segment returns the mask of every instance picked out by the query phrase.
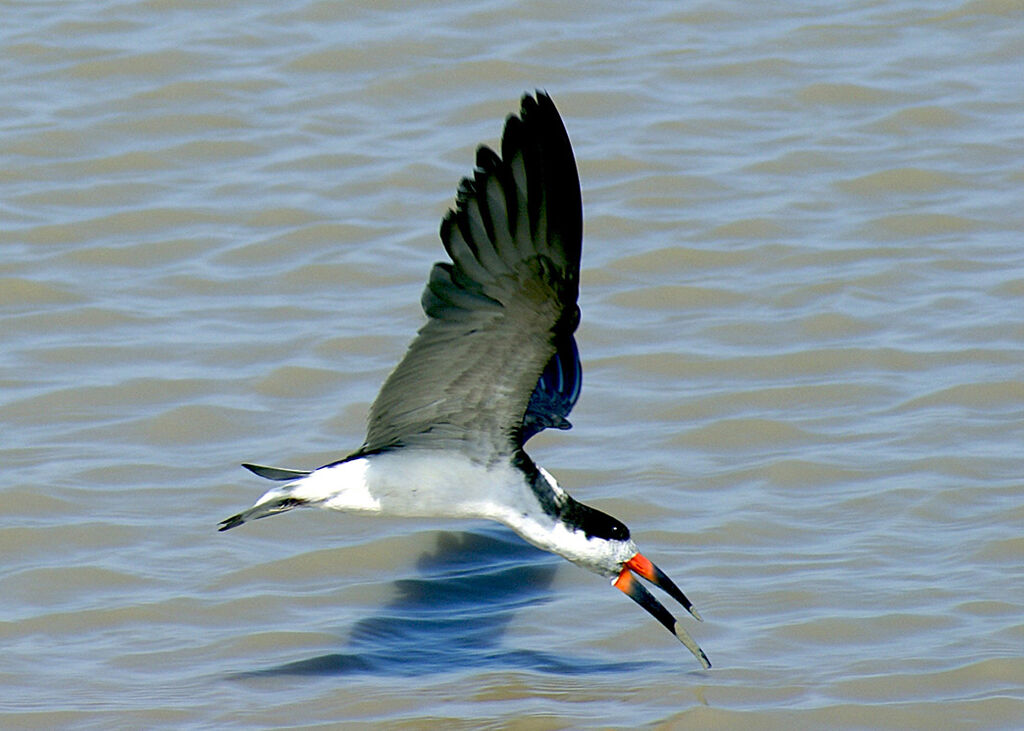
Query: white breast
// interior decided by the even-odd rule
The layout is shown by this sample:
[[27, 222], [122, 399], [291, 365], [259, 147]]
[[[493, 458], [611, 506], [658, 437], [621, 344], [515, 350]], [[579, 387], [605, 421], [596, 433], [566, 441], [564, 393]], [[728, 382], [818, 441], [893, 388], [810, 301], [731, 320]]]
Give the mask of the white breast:
[[534, 511], [538, 507], [522, 474], [507, 462], [486, 466], [457, 453], [407, 449], [353, 460], [319, 469], [294, 484], [292, 495], [327, 509], [346, 511], [368, 511], [403, 517], [473, 517], [502, 519], [510, 512]]
[[[584, 532], [567, 525], [543, 510], [525, 475], [508, 461], [485, 465], [457, 452], [406, 449], [353, 460], [321, 468], [281, 489], [276, 487], [268, 496], [280, 497], [283, 492], [312, 506], [341, 511], [375, 512], [398, 517], [455, 517], [491, 519], [505, 524], [535, 546], [561, 555], [573, 562], [602, 574], [613, 575], [637, 550], [631, 541], [610, 541], [586, 536]], [[556, 497], [568, 497], [551, 475], [541, 468], [541, 472]]]

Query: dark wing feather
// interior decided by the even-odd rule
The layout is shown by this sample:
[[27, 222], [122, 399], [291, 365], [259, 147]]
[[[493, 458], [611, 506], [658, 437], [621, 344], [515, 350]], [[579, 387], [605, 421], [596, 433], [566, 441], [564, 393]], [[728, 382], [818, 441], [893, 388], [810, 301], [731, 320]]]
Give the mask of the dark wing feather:
[[243, 463], [242, 466], [255, 474], [268, 480], [281, 481], [293, 481], [310, 474], [309, 471], [297, 470], [273, 467], [248, 463]]
[[575, 339], [571, 336], [558, 343], [556, 352], [544, 370], [529, 401], [523, 424], [523, 443], [546, 428], [569, 429], [573, 426], [567, 418], [578, 398], [582, 385], [582, 371]]
[[536, 98], [524, 96], [519, 116], [507, 118], [499, 156], [485, 146], [477, 149], [475, 177], [460, 182], [455, 207], [443, 219], [439, 235], [452, 261], [434, 265], [421, 301], [428, 318], [405, 356], [386, 381], [370, 412], [368, 431], [362, 453], [402, 446], [460, 448], [488, 459], [512, 453], [522, 445], [524, 419], [530, 399], [559, 343], [570, 339], [578, 321], [577, 301], [582, 233], [582, 209], [579, 181], [571, 146], [558, 112], [547, 95], [538, 92]]

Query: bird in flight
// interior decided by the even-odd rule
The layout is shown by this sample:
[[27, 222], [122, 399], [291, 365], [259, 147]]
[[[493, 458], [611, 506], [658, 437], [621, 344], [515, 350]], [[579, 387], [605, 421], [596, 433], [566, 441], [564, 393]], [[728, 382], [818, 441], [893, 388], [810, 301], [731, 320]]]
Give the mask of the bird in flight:
[[461, 180], [454, 207], [441, 222], [440, 236], [450, 260], [434, 264], [420, 302], [428, 318], [399, 364], [387, 379], [370, 410], [366, 439], [359, 449], [343, 459], [306, 472], [244, 463], [257, 476], [284, 483], [269, 490], [251, 507], [221, 522], [220, 531], [302, 506], [409, 517], [455, 517], [492, 519], [504, 524], [532, 544], [604, 576], [657, 619], [685, 645], [706, 669], [710, 660], [674, 617], [633, 574], [666, 591], [698, 620], [702, 618], [677, 585], [639, 551], [622, 521], [573, 499], [545, 469], [534, 463], [524, 450], [525, 442], [544, 428], [570, 429], [567, 417], [579, 397], [582, 375], [574, 334], [581, 314], [577, 305], [582, 237], [582, 205], [579, 179], [572, 148], [560, 116], [547, 93], [523, 96], [519, 115], [507, 117], [498, 154], [484, 145], [477, 150], [473, 177]]

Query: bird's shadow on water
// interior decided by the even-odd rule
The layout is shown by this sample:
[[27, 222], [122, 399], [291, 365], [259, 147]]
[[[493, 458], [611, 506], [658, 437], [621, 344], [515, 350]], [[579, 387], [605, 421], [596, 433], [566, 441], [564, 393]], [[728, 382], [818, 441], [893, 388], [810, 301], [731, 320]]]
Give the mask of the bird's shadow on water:
[[[482, 529], [477, 532], [441, 533], [435, 550], [423, 553], [417, 561], [418, 578], [396, 581], [397, 597], [376, 616], [360, 621], [353, 628], [345, 650], [231, 676], [236, 679], [276, 676], [341, 676], [364, 675], [416, 676], [471, 669], [525, 669], [556, 674], [614, 673], [637, 669], [639, 663], [610, 663], [503, 646], [502, 637], [517, 609], [549, 600], [551, 583], [556, 567], [546, 555], [501, 530]], [[565, 628], [573, 627], [572, 617], [565, 617]]]

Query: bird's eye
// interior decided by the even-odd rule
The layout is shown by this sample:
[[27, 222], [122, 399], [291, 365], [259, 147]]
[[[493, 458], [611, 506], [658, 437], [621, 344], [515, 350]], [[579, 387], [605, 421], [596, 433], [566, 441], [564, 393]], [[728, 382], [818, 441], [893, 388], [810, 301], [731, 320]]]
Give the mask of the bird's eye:
[[596, 538], [621, 541], [628, 540], [630, 536], [628, 528], [621, 522], [615, 518], [601, 511], [570, 499], [563, 509], [561, 517], [563, 521], [578, 528], [584, 532], [588, 538]]
[[615, 540], [624, 541], [629, 539], [630, 535], [628, 528], [622, 523], [613, 517], [597, 510], [594, 510], [585, 524], [585, 528], [590, 535], [609, 540]]

